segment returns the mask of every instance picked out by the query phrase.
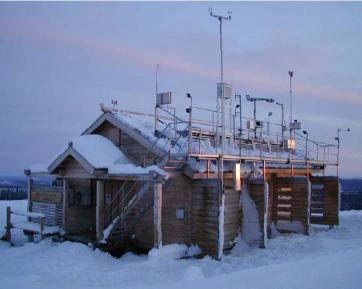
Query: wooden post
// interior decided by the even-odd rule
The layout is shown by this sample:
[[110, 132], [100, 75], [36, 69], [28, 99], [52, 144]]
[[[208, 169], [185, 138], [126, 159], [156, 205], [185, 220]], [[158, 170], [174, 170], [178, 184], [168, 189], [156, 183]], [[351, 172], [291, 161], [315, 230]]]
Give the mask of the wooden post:
[[[268, 232], [268, 227], [269, 203], [269, 185], [267, 181], [266, 177], [264, 177], [264, 207], [263, 226], [263, 242], [262, 247], [265, 248], [266, 248], [267, 244]], [[264, 162], [264, 167], [265, 165], [265, 160]]]
[[40, 236], [42, 240], [43, 238], [44, 224], [44, 219], [46, 218], [41, 217], [40, 220]]
[[221, 154], [218, 159], [218, 172], [219, 182], [218, 197], [219, 201], [218, 206], [219, 204], [218, 215], [218, 246], [217, 259], [220, 260], [222, 259], [224, 247], [224, 212], [225, 201], [224, 180], [224, 159], [222, 154]]
[[6, 226], [6, 240], [11, 244], [12, 244], [11, 239], [11, 208], [9, 207], [7, 207], [7, 216], [6, 223], [7, 221]]
[[67, 209], [66, 211], [67, 205], [67, 197], [68, 185], [68, 181], [65, 179], [63, 179], [63, 229], [67, 228], [66, 227], [66, 217]]
[[307, 185], [307, 213], [306, 211], [307, 216], [307, 220], [305, 230], [305, 235], [309, 235], [310, 233], [310, 228], [311, 206], [311, 197], [312, 185], [309, 176], [306, 177]]
[[104, 181], [102, 180], [97, 180], [96, 183], [96, 230], [97, 240], [102, 240], [103, 236], [104, 222]]
[[162, 182], [161, 182], [157, 179], [154, 184], [154, 214], [153, 218], [154, 230], [154, 247], [159, 248], [163, 247], [162, 246], [162, 195]]
[[[27, 188], [28, 194], [28, 198], [27, 211], [30, 212], [32, 211], [32, 202], [31, 195], [32, 185], [33, 181], [31, 177], [29, 175], [28, 180], [28, 184]], [[27, 217], [27, 220], [28, 222], [32, 220], [31, 219], [30, 217]]]

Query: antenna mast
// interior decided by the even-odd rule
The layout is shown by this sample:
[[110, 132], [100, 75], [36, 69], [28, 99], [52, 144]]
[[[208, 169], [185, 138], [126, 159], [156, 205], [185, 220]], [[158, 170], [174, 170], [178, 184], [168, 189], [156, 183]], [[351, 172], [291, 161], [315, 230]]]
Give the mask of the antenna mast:
[[[158, 78], [159, 64], [156, 64], [155, 77], [155, 97], [157, 101], [158, 89]], [[157, 126], [158, 117], [157, 112], [157, 105], [156, 103], [154, 112], [155, 124], [155, 133], [157, 134], [158, 127]]]
[[[222, 131], [222, 136], [221, 141], [222, 153], [224, 153], [224, 145], [226, 137], [225, 136], [225, 99], [224, 90], [223, 69], [223, 64], [222, 33], [222, 26], [223, 20], [231, 20], [231, 12], [229, 11], [227, 12], [228, 16], [223, 16], [214, 14], [211, 8], [209, 11], [211, 17], [217, 18], [219, 20], [220, 34], [220, 72], [221, 94], [221, 98], [219, 101], [219, 96], [217, 96], [217, 130], [218, 132], [219, 123], [220, 101], [221, 103], [221, 115], [222, 121], [221, 125]], [[217, 134], [219, 138], [219, 134], [217, 133]]]

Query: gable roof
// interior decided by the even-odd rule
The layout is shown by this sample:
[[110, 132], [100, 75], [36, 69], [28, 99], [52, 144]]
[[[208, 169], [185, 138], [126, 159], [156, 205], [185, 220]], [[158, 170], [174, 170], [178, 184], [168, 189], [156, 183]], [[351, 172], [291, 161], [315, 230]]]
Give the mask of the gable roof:
[[68, 144], [68, 148], [62, 153], [49, 165], [48, 170], [50, 174], [54, 173], [57, 168], [70, 156], [74, 158], [86, 171], [88, 173], [93, 175], [97, 171], [110, 174], [111, 175], [147, 175], [152, 171], [157, 173], [162, 176], [167, 177], [167, 175], [163, 170], [156, 166], [152, 166], [145, 168], [141, 167], [137, 167], [131, 163], [129, 159], [125, 156], [123, 152], [116, 147], [112, 142], [103, 136], [94, 134], [95, 135], [83, 135], [78, 137], [72, 138]]
[[93, 174], [95, 170], [100, 169], [107, 169], [110, 165], [118, 163], [128, 164], [130, 162], [126, 156], [109, 140], [99, 135], [83, 135], [85, 136], [76, 137], [72, 138], [68, 144], [68, 148], [61, 154], [49, 165], [48, 169], [50, 173], [53, 173], [56, 168], [69, 156], [72, 156], [88, 173]]
[[90, 135], [105, 122], [107, 121], [127, 134], [138, 142], [147, 149], [156, 155], [161, 157], [165, 155], [166, 151], [163, 147], [168, 147], [156, 144], [157, 138], [154, 134], [153, 121], [150, 116], [148, 120], [141, 119], [129, 114], [120, 112], [116, 114], [109, 112], [104, 112], [97, 120], [93, 122], [91, 126], [86, 129], [81, 135]]

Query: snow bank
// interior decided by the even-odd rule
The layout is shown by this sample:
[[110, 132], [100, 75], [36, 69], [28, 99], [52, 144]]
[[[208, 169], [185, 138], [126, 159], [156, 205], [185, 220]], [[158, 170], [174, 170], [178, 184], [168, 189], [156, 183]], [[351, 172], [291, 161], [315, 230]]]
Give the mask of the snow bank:
[[259, 245], [263, 237], [260, 226], [258, 212], [256, 206], [254, 202], [250, 196], [246, 185], [244, 184], [242, 189], [241, 200], [243, 216], [242, 231], [241, 238], [247, 243], [251, 245]]
[[195, 245], [191, 245], [188, 249], [186, 253], [186, 256], [190, 257], [200, 255], [202, 252], [201, 248], [199, 246]]
[[[7, 264], [0, 267], [0, 288], [43, 289], [112, 289], [116, 288], [129, 289], [153, 288], [164, 289], [188, 288], [193, 289], [207, 288], [212, 289], [229, 288], [280, 289], [278, 288], [319, 289], [353, 289], [361, 287], [362, 279], [360, 272], [362, 253], [362, 211], [341, 212], [340, 226], [330, 230], [324, 226], [312, 226], [310, 236], [293, 234], [281, 235], [268, 241], [268, 249], [250, 248], [245, 242], [239, 241], [229, 255], [224, 256], [221, 262], [208, 257], [197, 259], [176, 259], [186, 253], [188, 247], [180, 245], [165, 246], [155, 254], [155, 260], [145, 255], [139, 256], [129, 253], [118, 259], [98, 250], [94, 250], [82, 244], [69, 242], [57, 243], [46, 240], [39, 243], [28, 243], [23, 246], [11, 247], [8, 243], [0, 242], [0, 257], [2, 264]], [[26, 210], [26, 201], [0, 201], [0, 233], [4, 233], [5, 217], [5, 207], [9, 205], [16, 210]], [[17, 232], [23, 233], [19, 230], [12, 230], [13, 236], [17, 240]], [[26, 217], [14, 216], [22, 219]]]
[[194, 280], [203, 279], [204, 277], [204, 276], [200, 267], [196, 266], [191, 266], [185, 269], [187, 270], [184, 271], [180, 280], [183, 281], [190, 281]]
[[170, 258], [175, 259], [180, 258], [185, 256], [188, 249], [187, 245], [181, 244], [171, 244], [169, 245], [165, 245], [158, 249], [157, 248], [153, 248], [153, 249], [149, 251], [148, 256], [150, 260], [156, 260], [162, 258]]

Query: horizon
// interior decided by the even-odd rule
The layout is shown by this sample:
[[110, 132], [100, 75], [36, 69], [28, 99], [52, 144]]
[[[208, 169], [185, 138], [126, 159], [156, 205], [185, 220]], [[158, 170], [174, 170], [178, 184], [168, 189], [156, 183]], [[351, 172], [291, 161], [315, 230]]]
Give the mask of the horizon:
[[[211, 7], [216, 14], [226, 14], [227, 10], [232, 10], [232, 19], [223, 25], [224, 41], [224, 81], [233, 84], [233, 93], [262, 97], [272, 97], [285, 104], [288, 120], [289, 86], [288, 70], [293, 69], [293, 117], [302, 121], [302, 128], [308, 131], [313, 139], [332, 143], [338, 128], [351, 128], [351, 133], [341, 133], [341, 178], [362, 179], [360, 168], [362, 157], [360, 146], [362, 139], [362, 82], [360, 78], [362, 71], [362, 39], [355, 36], [362, 34], [362, 3], [288, 2], [267, 3], [233, 2], [229, 3], [209, 2], [171, 2], [51, 3], [8, 3], [0, 2], [0, 55], [2, 62], [0, 69], [0, 93], [2, 101], [0, 119], [2, 140], [0, 144], [0, 176], [21, 176], [24, 169], [35, 163], [49, 162], [66, 144], [69, 138], [81, 134], [100, 114], [98, 103], [110, 104], [111, 99], [117, 99], [121, 109], [152, 112], [154, 106], [155, 66], [160, 63], [159, 82], [160, 90], [172, 90], [176, 109], [183, 112], [188, 103], [184, 94], [191, 92], [195, 105], [214, 108], [216, 104], [216, 84], [219, 80], [218, 23], [208, 15]], [[279, 122], [279, 109], [262, 104], [258, 106], [258, 118], [266, 120], [268, 111], [273, 111], [272, 121]], [[243, 113], [252, 114], [252, 107], [244, 101]]]

